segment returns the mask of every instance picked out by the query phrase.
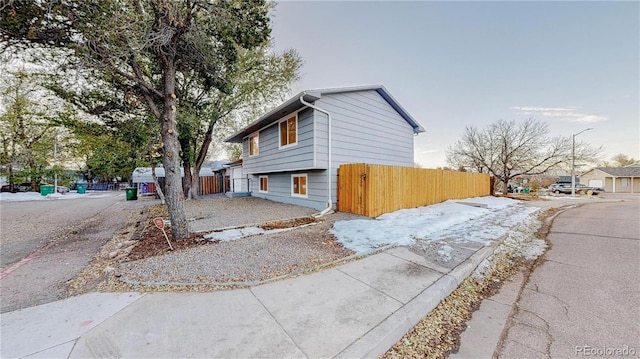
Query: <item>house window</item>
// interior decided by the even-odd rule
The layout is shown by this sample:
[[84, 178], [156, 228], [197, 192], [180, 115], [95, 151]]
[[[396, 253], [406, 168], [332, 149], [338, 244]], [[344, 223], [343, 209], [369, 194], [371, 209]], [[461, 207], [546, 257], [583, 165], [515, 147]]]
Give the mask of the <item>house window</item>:
[[264, 193], [268, 193], [268, 176], [259, 176], [259, 192]]
[[279, 123], [280, 131], [280, 147], [282, 147], [297, 144], [297, 115], [294, 115], [282, 121]]
[[259, 154], [259, 133], [258, 133], [251, 135], [249, 138], [249, 154], [250, 156], [254, 156]]
[[621, 178], [622, 187], [630, 187], [630, 178]]
[[307, 174], [293, 174], [292, 177], [292, 196], [298, 197], [302, 197], [307, 198]]

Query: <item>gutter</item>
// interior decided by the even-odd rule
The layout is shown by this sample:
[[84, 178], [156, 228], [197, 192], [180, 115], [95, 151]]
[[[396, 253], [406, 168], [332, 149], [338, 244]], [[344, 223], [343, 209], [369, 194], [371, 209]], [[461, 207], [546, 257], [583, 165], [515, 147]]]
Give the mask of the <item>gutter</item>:
[[[326, 208], [313, 217], [319, 217], [323, 216], [327, 214], [333, 210], [332, 201], [332, 194], [331, 187], [332, 179], [331, 175], [332, 167], [332, 150], [331, 143], [332, 145], [331, 125], [332, 121], [330, 112], [320, 108], [304, 100], [304, 96], [307, 91], [303, 91], [299, 98], [300, 102], [304, 105], [317, 111], [326, 114], [328, 117], [328, 154], [327, 193], [328, 197], [327, 202], [327, 208]], [[315, 128], [315, 118], [314, 120], [314, 130]], [[315, 148], [314, 150], [314, 159], [315, 157]], [[315, 140], [314, 142], [314, 148], [315, 146]], [[315, 131], [314, 136], [315, 138]]]

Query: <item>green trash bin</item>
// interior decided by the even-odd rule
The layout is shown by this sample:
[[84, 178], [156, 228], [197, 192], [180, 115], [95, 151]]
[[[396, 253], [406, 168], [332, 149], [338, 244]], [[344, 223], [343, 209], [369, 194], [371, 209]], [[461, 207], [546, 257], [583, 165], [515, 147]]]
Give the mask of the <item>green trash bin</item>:
[[126, 190], [126, 200], [137, 200], [137, 188], [135, 187], [127, 187]]
[[50, 194], [54, 193], [54, 185], [42, 184], [40, 186], [40, 192], [42, 196], [46, 196]]
[[78, 184], [80, 185], [77, 185], [77, 193], [80, 194], [84, 194], [86, 193], [87, 185], [82, 184]]

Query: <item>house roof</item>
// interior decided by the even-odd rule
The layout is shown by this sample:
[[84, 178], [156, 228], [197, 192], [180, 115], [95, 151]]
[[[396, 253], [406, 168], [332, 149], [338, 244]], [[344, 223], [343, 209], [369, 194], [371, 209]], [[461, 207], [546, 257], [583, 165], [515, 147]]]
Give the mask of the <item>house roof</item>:
[[295, 111], [306, 106], [299, 100], [303, 95], [304, 101], [312, 103], [320, 99], [323, 95], [375, 90], [413, 129], [416, 134], [426, 130], [396, 101], [384, 86], [380, 85], [369, 85], [367, 86], [350, 87], [307, 90], [303, 91], [294, 96], [248, 125], [225, 140], [227, 142], [241, 143], [244, 137], [278, 120], [287, 114]]
[[[150, 167], [138, 167], [133, 170], [132, 176], [132, 183], [138, 183], [153, 182], [153, 179]], [[213, 172], [212, 168], [208, 167], [201, 167], [199, 174], [201, 177], [208, 176], [212, 176]], [[155, 167], [156, 177], [161, 178], [165, 177], [165, 172], [164, 167]], [[181, 177], [184, 177], [184, 168], [180, 166]]]
[[640, 166], [629, 165], [631, 166], [619, 167], [598, 167], [594, 168], [610, 175], [613, 177], [640, 177]]

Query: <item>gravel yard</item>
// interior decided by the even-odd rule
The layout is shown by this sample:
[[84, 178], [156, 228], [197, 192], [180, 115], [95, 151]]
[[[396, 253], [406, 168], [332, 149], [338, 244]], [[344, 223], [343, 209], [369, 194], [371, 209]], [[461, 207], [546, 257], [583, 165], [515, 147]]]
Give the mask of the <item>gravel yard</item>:
[[194, 232], [204, 232], [219, 228], [223, 228], [258, 224], [270, 221], [280, 220], [310, 216], [318, 211], [310, 208], [266, 200], [254, 197], [245, 197], [229, 198], [224, 195], [216, 195], [194, 201], [185, 201], [185, 208], [191, 221], [191, 230]]
[[251, 236], [232, 241], [224, 241], [195, 247], [145, 259], [122, 263], [119, 268], [120, 280], [131, 283], [142, 283], [152, 285], [187, 284], [218, 284], [222, 283], [237, 284], [251, 284], [291, 273], [297, 273], [309, 270], [321, 265], [350, 256], [355, 253], [335, 242], [333, 236], [328, 232], [334, 221], [358, 217], [344, 213], [337, 213], [328, 216], [321, 222], [277, 233]]
[[[141, 259], [133, 260], [129, 257], [110, 259], [109, 254], [116, 247], [121, 248], [124, 243], [112, 242], [98, 255], [93, 266], [85, 272], [78, 284], [90, 277], [104, 282], [96, 287], [100, 290], [164, 290], [178, 286], [198, 285], [200, 291], [204, 287], [216, 289], [239, 285], [245, 286], [317, 269], [353, 255], [353, 251], [344, 248], [329, 231], [335, 221], [365, 218], [360, 216], [340, 212], [323, 217], [316, 222], [278, 232], [255, 235], [229, 241], [204, 241], [197, 245], [173, 251], [164, 250], [165, 254], [155, 255]], [[216, 195], [193, 201], [186, 201], [185, 206], [193, 232], [200, 233], [197, 237], [217, 229], [250, 226], [267, 223], [290, 223], [289, 219], [308, 217], [318, 211], [313, 209], [251, 197], [233, 198]], [[141, 241], [150, 240], [151, 230], [156, 230], [150, 220], [158, 213], [158, 209], [150, 210], [149, 218], [142, 218], [139, 226], [147, 226], [144, 231], [139, 227], [142, 234], [137, 246], [146, 248]], [[156, 205], [157, 201], [148, 201], [146, 205]], [[154, 240], [165, 239], [156, 233]]]

